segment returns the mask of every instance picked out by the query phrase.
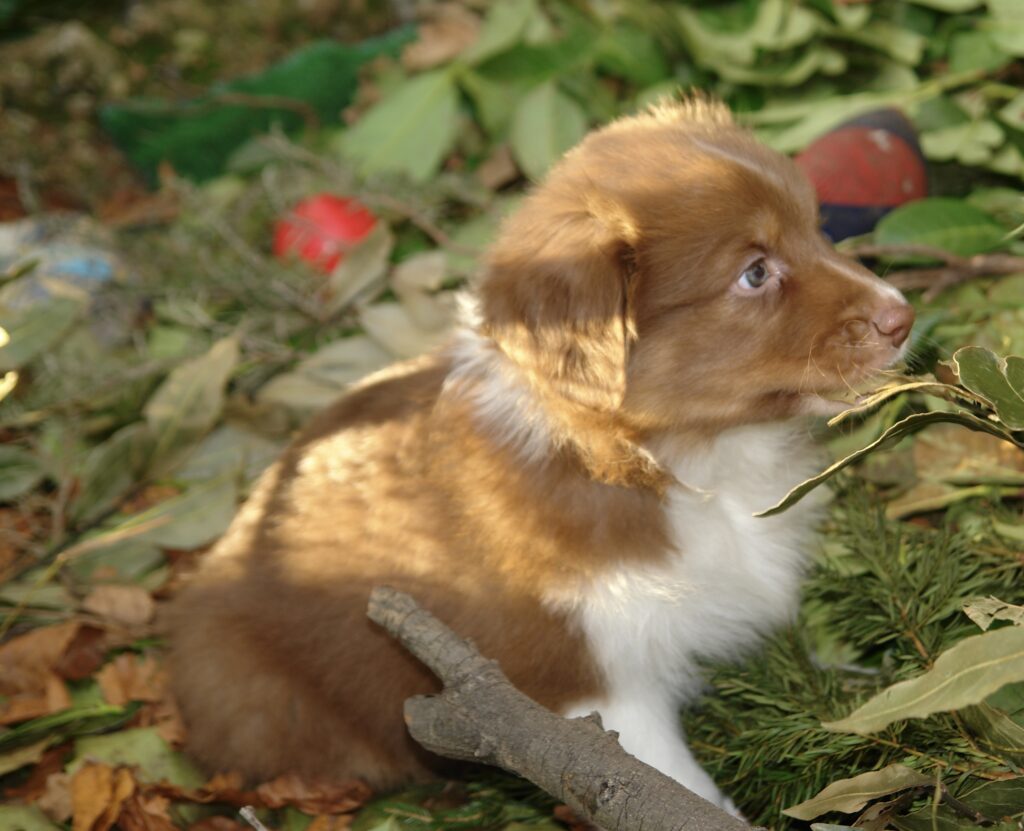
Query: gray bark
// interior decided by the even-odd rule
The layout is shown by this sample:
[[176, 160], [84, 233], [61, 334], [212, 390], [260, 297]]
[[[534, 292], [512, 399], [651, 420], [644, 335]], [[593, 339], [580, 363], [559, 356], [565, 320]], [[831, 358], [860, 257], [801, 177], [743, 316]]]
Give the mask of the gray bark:
[[565, 719], [544, 708], [513, 687], [496, 662], [483, 657], [471, 643], [459, 637], [406, 594], [380, 586], [372, 592], [367, 614], [436, 674], [445, 686], [441, 695], [412, 697], [405, 702], [405, 720], [412, 737], [429, 751], [450, 758], [494, 765], [522, 776], [565, 803], [581, 817], [609, 831], [676, 831], [683, 828], [707, 831], [749, 831], [750, 826], [623, 751], [614, 732], [604, 730], [597, 714], [575, 719]]

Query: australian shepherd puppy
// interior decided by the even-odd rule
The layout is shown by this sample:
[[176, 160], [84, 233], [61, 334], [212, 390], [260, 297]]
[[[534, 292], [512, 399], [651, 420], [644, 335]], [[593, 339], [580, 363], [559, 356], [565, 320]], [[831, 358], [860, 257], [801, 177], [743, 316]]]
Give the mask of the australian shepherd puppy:
[[699, 688], [698, 661], [732, 657], [793, 615], [819, 512], [811, 499], [772, 519], [752, 517], [814, 471], [819, 460], [807, 436], [806, 416], [833, 408], [828, 397], [863, 381], [901, 355], [914, 314], [897, 290], [835, 252], [819, 231], [815, 193], [791, 161], [757, 143], [720, 104], [694, 99], [619, 120], [591, 134], [559, 163], [508, 221], [489, 253], [472, 314], [445, 349], [378, 374], [362, 382], [317, 418], [269, 470], [172, 610], [173, 670], [193, 752], [209, 766], [266, 778], [284, 771], [342, 779], [357, 775], [382, 788], [429, 775], [434, 761], [406, 736], [402, 701], [439, 687], [431, 674], [364, 616], [370, 589], [383, 583], [402, 589], [500, 664], [513, 683], [534, 699], [565, 715], [599, 712], [626, 750], [719, 805], [727, 802], [687, 749], [677, 712]]

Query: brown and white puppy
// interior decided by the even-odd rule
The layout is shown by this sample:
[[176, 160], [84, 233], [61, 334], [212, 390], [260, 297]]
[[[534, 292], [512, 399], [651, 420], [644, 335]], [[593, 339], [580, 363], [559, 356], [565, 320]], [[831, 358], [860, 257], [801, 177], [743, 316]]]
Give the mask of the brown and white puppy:
[[814, 191], [791, 162], [754, 141], [718, 104], [695, 99], [620, 120], [590, 135], [557, 166], [504, 227], [488, 258], [474, 317], [441, 352], [368, 378], [320, 416], [267, 473], [173, 610], [174, 673], [194, 753], [211, 766], [265, 778], [288, 770], [390, 786], [429, 774], [431, 760], [406, 737], [402, 700], [438, 688], [432, 676], [364, 617], [370, 587], [387, 583], [408, 592], [500, 664], [522, 691], [563, 714], [599, 711], [627, 750], [715, 802], [726, 801], [690, 754], [680, 733], [678, 707], [699, 688], [697, 660], [732, 656], [793, 614], [818, 511], [809, 501], [770, 520], [751, 517], [814, 470], [816, 458], [801, 417], [827, 408], [829, 395], [858, 383], [899, 357], [914, 315], [899, 293], [864, 269], [836, 254], [819, 233]]

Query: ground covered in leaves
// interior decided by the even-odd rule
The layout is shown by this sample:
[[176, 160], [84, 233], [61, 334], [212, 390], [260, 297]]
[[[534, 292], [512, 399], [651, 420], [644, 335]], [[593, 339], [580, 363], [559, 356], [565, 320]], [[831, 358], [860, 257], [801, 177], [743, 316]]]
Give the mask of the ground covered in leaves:
[[[794, 153], [846, 119], [882, 106], [902, 107], [920, 135], [933, 195], [888, 214], [871, 235], [842, 243], [912, 293], [919, 315], [909, 372], [821, 434], [843, 469], [829, 472], [834, 498], [824, 548], [809, 579], [799, 622], [738, 666], [709, 668], [710, 694], [685, 720], [694, 750], [750, 818], [779, 829], [817, 820], [866, 828], [1018, 828], [1024, 813], [1024, 613], [1024, 359], [1024, 322], [1024, 91], [1024, 19], [1015, 0], [915, 0], [603, 4], [528, 0], [407, 5], [335, 0], [233, 4], [223, 14], [193, 0], [94, 4], [85, 17], [71, 18], [63, 3], [0, 2], [0, 324], [0, 829], [239, 829], [238, 807], [251, 804], [273, 829], [559, 827], [574, 820], [535, 789], [502, 775], [374, 796], [361, 783], [243, 782], [227, 773], [208, 780], [179, 750], [185, 729], [166, 690], [158, 612], [202, 552], [222, 533], [250, 484], [299, 425], [359, 376], [443, 342], [454, 315], [454, 291], [472, 278], [479, 253], [524, 189], [589, 128], [688, 84], [720, 94], [770, 145]], [[357, 198], [377, 221], [335, 266], [273, 255], [274, 224], [308, 196]]]

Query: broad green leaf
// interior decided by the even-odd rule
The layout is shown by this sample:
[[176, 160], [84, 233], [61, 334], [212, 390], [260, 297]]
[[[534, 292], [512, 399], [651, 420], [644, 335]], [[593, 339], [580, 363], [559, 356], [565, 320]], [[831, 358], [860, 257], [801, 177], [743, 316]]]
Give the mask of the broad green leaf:
[[897, 208], [882, 218], [876, 229], [875, 242], [881, 245], [926, 245], [945, 250], [961, 256], [969, 256], [997, 248], [1005, 237], [1006, 230], [991, 216], [959, 199], [944, 197], [935, 197], [914, 201]]
[[140, 781], [147, 782], [167, 781], [182, 787], [199, 787], [206, 779], [183, 754], [173, 751], [164, 739], [159, 736], [155, 728], [138, 728], [114, 733], [110, 735], [79, 739], [75, 744], [75, 758], [68, 767], [68, 773], [74, 773], [86, 760], [101, 762], [112, 766], [128, 765], [137, 767]]
[[148, 510], [133, 515], [106, 529], [105, 534], [122, 534], [137, 528], [145, 529], [130, 538], [137, 542], [147, 542], [168, 548], [191, 550], [212, 542], [226, 530], [237, 508], [237, 490], [233, 478], [223, 478], [189, 488], [185, 493], [159, 503]]
[[955, 32], [950, 40], [950, 56], [949, 71], [954, 72], [961, 72], [973, 70], [979, 70], [987, 72], [998, 69], [1010, 61], [1011, 57], [1000, 49], [997, 42], [985, 31], [969, 31]]
[[844, 719], [822, 724], [825, 729], [836, 732], [871, 733], [882, 729], [893, 722], [910, 718], [923, 718], [934, 713], [960, 709], [980, 702], [1006, 684], [1024, 680], [1024, 627], [1013, 626], [991, 631], [963, 639], [938, 657], [932, 668], [916, 678], [895, 684], [874, 697]]
[[394, 237], [386, 223], [378, 222], [369, 235], [349, 251], [328, 277], [324, 294], [324, 314], [332, 315], [342, 310], [360, 296], [379, 288], [386, 273], [390, 256], [394, 246]]
[[521, 39], [528, 22], [537, 10], [536, 0], [497, 0], [491, 4], [477, 40], [460, 57], [466, 64], [475, 65], [511, 47]]
[[526, 84], [530, 87], [549, 81], [557, 80], [589, 64], [597, 47], [600, 31], [588, 18], [575, 14], [565, 27], [565, 33], [559, 40], [549, 43], [532, 44], [522, 43], [476, 67], [478, 73], [491, 81]]
[[753, 515], [759, 517], [768, 517], [782, 512], [798, 502], [808, 493], [843, 469], [876, 451], [930, 424], [944, 422], [958, 424], [973, 430], [989, 433], [1005, 440], [1016, 443], [1012, 435], [995, 424], [963, 411], [940, 412], [936, 411], [910, 415], [886, 430], [879, 438], [857, 451], [834, 463], [819, 474], [794, 487], [786, 496], [775, 505]]
[[217, 423], [223, 407], [225, 387], [238, 360], [238, 344], [236, 338], [228, 337], [216, 342], [206, 354], [176, 367], [146, 403], [143, 411], [154, 440], [150, 469], [166, 469], [179, 453], [195, 444]]
[[45, 477], [45, 470], [35, 455], [25, 449], [13, 446], [0, 446], [0, 502], [11, 501], [33, 489]]
[[723, 64], [715, 66], [715, 70], [725, 79], [733, 82], [761, 86], [796, 86], [802, 84], [818, 72], [828, 75], [838, 75], [847, 69], [847, 60], [841, 51], [819, 44], [810, 47], [787, 64], [776, 64], [748, 67], [731, 64]]
[[49, 739], [43, 739], [32, 744], [13, 750], [8, 751], [0, 754], [0, 777], [26, 766], [38, 763], [51, 743]]
[[990, 158], [995, 149], [1005, 140], [1005, 133], [992, 119], [982, 119], [936, 129], [920, 134], [921, 149], [930, 160], [945, 161], [956, 159], [965, 164], [979, 164]]
[[8, 831], [61, 831], [62, 827], [53, 822], [36, 806], [14, 805], [0, 805], [0, 827]]
[[845, 30], [840, 27], [831, 28], [830, 33], [834, 36], [840, 36], [846, 39], [880, 51], [895, 60], [913, 67], [920, 63], [927, 41], [923, 35], [884, 20], [872, 20], [866, 25], [856, 30]]
[[309, 413], [322, 408], [334, 401], [353, 383], [368, 374], [393, 362], [395, 356], [364, 335], [355, 335], [327, 344], [304, 360], [292, 371], [276, 376], [261, 388], [258, 394], [259, 401], [283, 405], [298, 413]]
[[80, 302], [66, 298], [51, 298], [45, 302], [21, 309], [0, 311], [0, 373], [22, 368], [36, 357], [57, 344], [77, 320], [83, 308]]
[[1024, 625], [1024, 606], [1011, 604], [990, 596], [985, 598], [979, 598], [966, 603], [963, 609], [966, 615], [984, 631], [987, 631], [994, 620], [1008, 620], [1017, 625]]
[[408, 80], [372, 108], [354, 125], [340, 135], [336, 142], [336, 150], [355, 161], [362, 174], [400, 173], [417, 183], [425, 183], [436, 173], [455, 141], [458, 125], [458, 93], [451, 70], [443, 69], [419, 75]]
[[832, 783], [815, 796], [797, 805], [784, 809], [782, 813], [793, 818], [807, 821], [830, 812], [852, 813], [859, 810], [872, 800], [911, 788], [928, 786], [935, 783], [931, 777], [899, 764], [893, 764], [884, 768]]
[[86, 457], [78, 477], [79, 487], [70, 507], [71, 518], [76, 523], [90, 522], [116, 506], [138, 482], [153, 454], [155, 440], [150, 426], [143, 422], [138, 422], [122, 428], [101, 444], [93, 448]]
[[[971, 732], [989, 752], [1012, 760], [1018, 763], [1024, 762], [1024, 727], [1004, 712], [986, 702], [964, 708], [958, 712]], [[1024, 804], [1020, 804], [1020, 810], [1024, 810]], [[1024, 790], [1020, 794], [1024, 798]]]
[[216, 429], [203, 440], [175, 473], [175, 478], [179, 481], [201, 482], [224, 477], [236, 476], [247, 482], [254, 480], [280, 453], [282, 445], [259, 434], [231, 424], [226, 424]]
[[165, 556], [155, 544], [130, 539], [88, 552], [71, 559], [66, 568], [80, 584], [90, 584], [94, 582], [106, 581], [126, 583], [136, 581], [165, 563]]
[[640, 86], [648, 86], [664, 80], [669, 74], [669, 68], [653, 34], [634, 25], [626, 23], [617, 23], [602, 34], [597, 45], [596, 59], [599, 66], [609, 72]]
[[978, 20], [978, 27], [984, 31], [988, 31], [991, 37], [1004, 52], [1017, 57], [1024, 56], [1024, 5], [1017, 0], [986, 0], [991, 16]]
[[1001, 421], [1011, 430], [1024, 430], [1024, 357], [1010, 356], [1004, 359], [981, 347], [964, 347], [955, 353], [952, 360], [962, 385], [991, 403]]
[[537, 88], [523, 99], [514, 116], [510, 138], [512, 151], [519, 165], [533, 180], [539, 180], [558, 159], [584, 136], [587, 126], [586, 115], [578, 104], [559, 90], [555, 82], [547, 82]]
[[1020, 816], [1024, 811], [1024, 776], [1015, 779], [991, 781], [985, 782], [958, 795], [963, 800], [975, 810], [988, 817], [1005, 817]]

